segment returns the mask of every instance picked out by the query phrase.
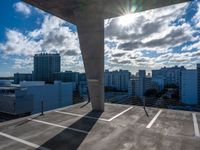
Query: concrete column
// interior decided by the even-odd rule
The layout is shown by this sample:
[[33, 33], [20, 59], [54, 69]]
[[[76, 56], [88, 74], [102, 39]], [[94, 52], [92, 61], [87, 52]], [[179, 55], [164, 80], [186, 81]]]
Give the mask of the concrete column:
[[88, 5], [87, 7], [83, 7], [80, 9], [74, 11], [74, 14], [77, 27], [81, 51], [87, 79], [89, 91], [90, 98], [93, 110], [102, 111], [104, 111], [104, 20], [101, 11], [97, 5]]

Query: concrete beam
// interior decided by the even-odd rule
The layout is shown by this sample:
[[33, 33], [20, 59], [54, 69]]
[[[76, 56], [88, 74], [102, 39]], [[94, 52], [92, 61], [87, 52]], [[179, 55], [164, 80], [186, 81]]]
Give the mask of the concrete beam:
[[104, 19], [101, 12], [102, 10], [101, 8], [100, 10], [98, 5], [88, 5], [88, 6], [82, 9], [77, 9], [74, 11], [75, 19], [78, 31], [79, 41], [85, 69], [88, 85], [90, 98], [93, 110], [102, 111], [104, 111]]

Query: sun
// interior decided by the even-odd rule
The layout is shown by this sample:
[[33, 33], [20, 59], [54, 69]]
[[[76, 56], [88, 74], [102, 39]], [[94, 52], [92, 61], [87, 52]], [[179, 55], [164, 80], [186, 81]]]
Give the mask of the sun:
[[123, 27], [129, 27], [133, 22], [133, 14], [126, 14], [126, 15], [119, 17], [119, 19], [118, 24]]

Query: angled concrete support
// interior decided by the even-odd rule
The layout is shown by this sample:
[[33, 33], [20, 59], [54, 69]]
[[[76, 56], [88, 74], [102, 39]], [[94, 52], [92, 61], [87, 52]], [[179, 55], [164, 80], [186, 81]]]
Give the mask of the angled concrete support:
[[92, 109], [95, 110], [100, 111], [104, 111], [104, 20], [102, 14], [97, 6], [98, 5], [93, 6], [91, 5], [86, 8], [79, 9], [74, 11], [75, 19], [77, 27], [81, 51], [87, 79], [89, 89], [89, 93], [92, 106]]

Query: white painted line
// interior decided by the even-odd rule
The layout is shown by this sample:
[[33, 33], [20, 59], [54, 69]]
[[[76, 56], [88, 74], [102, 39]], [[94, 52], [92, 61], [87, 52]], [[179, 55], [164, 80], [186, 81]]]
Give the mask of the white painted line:
[[28, 120], [40, 123], [53, 126], [65, 129], [72, 130], [78, 132], [85, 133], [83, 134], [88, 134], [89, 132], [82, 130], [74, 128], [64, 126], [52, 123], [51, 123], [44, 121], [33, 119], [29, 118], [31, 119], [28, 119]]
[[116, 118], [128, 111], [134, 107], [130, 107], [120, 113], [109, 119], [108, 121], [111, 121]]
[[60, 111], [53, 111], [61, 114], [63, 114], [69, 115], [73, 116], [86, 118], [98, 120], [105, 121], [109, 122], [123, 114], [133, 108], [134, 107], [130, 107], [120, 113], [109, 119], [100, 118], [94, 117], [83, 115], [72, 113]]
[[147, 128], [151, 128], [151, 127], [156, 120], [159, 116], [161, 114], [162, 110], [159, 110], [158, 112], [150, 122], [146, 127]]
[[94, 117], [83, 115], [72, 113], [65, 112], [61, 111], [54, 111], [61, 114], [64, 114], [73, 116], [86, 118], [98, 120], [107, 121], [109, 120], [107, 119]]
[[[114, 104], [114, 103], [105, 103], [105, 105], [110, 105], [110, 106], [117, 105], [117, 104]], [[118, 105], [120, 105], [118, 104]]]
[[200, 134], [197, 120], [196, 113], [192, 113], [193, 118], [194, 128], [195, 136], [200, 137]]
[[37, 149], [40, 150], [51, 150], [47, 148], [41, 146], [27, 141], [13, 136], [0, 132], [0, 135], [13, 140], [24, 144]]

